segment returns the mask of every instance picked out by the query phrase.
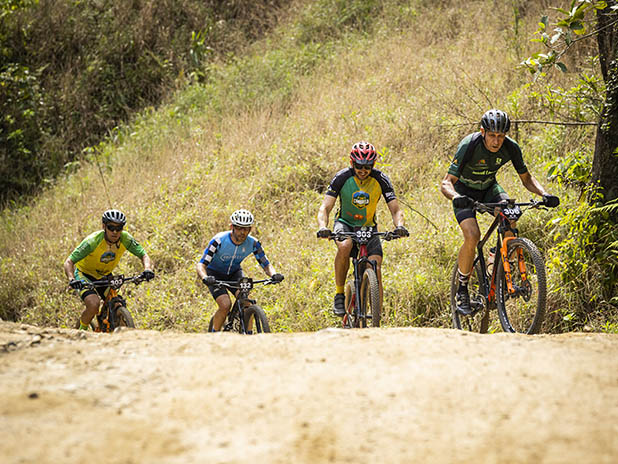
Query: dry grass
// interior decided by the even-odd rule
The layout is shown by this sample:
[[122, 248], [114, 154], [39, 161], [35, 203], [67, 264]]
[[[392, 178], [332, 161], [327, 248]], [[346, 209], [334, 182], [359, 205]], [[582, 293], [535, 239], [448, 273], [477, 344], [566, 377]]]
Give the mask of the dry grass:
[[[96, 164], [89, 164], [45, 193], [26, 209], [3, 212], [0, 233], [0, 299], [14, 302], [18, 316], [38, 324], [71, 325], [80, 303], [66, 291], [61, 263], [85, 235], [99, 226], [100, 213], [110, 205], [124, 210], [129, 218], [129, 231], [146, 246], [155, 263], [158, 279], [131, 292], [129, 300], [139, 326], [203, 331], [215, 306], [206, 290], [196, 282], [194, 264], [210, 237], [227, 226], [227, 216], [238, 207], [251, 208], [258, 220], [256, 232], [277, 269], [287, 275], [284, 284], [254, 294], [266, 308], [275, 330], [312, 330], [336, 323], [329, 313], [333, 285], [333, 245], [315, 239], [316, 215], [325, 187], [334, 173], [347, 164], [346, 153], [355, 140], [368, 139], [383, 152], [381, 168], [392, 178], [400, 198], [430, 221], [406, 207], [406, 221], [412, 237], [385, 245], [385, 304], [388, 324], [448, 326], [448, 274], [461, 239], [448, 202], [437, 189], [460, 138], [475, 128], [454, 123], [474, 123], [490, 105], [531, 117], [540, 111], [526, 86], [529, 77], [514, 69], [518, 61], [516, 50], [525, 50], [540, 13], [529, 6], [518, 37], [512, 36], [512, 6], [491, 1], [447, 2], [433, 9], [412, 0], [416, 15], [409, 15], [404, 27], [389, 17], [379, 18], [376, 34], [364, 38], [348, 36], [333, 47], [334, 52], [309, 74], [293, 75], [294, 89], [292, 95], [240, 111], [231, 92], [229, 109], [214, 115], [203, 100], [203, 108], [174, 115], [174, 104], [146, 116], [99, 155], [99, 163], [108, 158], [110, 168], [103, 169], [107, 194]], [[514, 170], [505, 167], [501, 180], [507, 190], [522, 194]], [[526, 158], [532, 171], [542, 179], [541, 157]], [[119, 271], [137, 271], [137, 259], [125, 257]], [[391, 227], [387, 208], [382, 204], [378, 212], [383, 228]], [[260, 272], [250, 257], [244, 267], [251, 276]], [[522, 131], [522, 145], [527, 146], [530, 132]]]

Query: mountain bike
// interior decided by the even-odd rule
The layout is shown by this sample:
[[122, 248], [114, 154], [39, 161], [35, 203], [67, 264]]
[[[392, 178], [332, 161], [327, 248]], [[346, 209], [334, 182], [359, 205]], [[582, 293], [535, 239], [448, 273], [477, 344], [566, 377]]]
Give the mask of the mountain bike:
[[[478, 245], [468, 286], [472, 311], [470, 315], [464, 315], [457, 311], [456, 294], [458, 287], [458, 266], [456, 262], [452, 273], [450, 299], [453, 327], [457, 329], [486, 333], [489, 327], [490, 311], [497, 308], [501, 327], [505, 332], [531, 334], [537, 334], [540, 330], [545, 316], [547, 288], [545, 263], [542, 256], [536, 245], [530, 239], [519, 237], [517, 229], [511, 227], [511, 221], [517, 221], [526, 210], [546, 207], [543, 201], [533, 201], [517, 204], [513, 198], [499, 203], [483, 203], [475, 202], [473, 208], [481, 213], [496, 214], [495, 218]], [[496, 242], [493, 268], [489, 271], [483, 248], [490, 238], [496, 230]], [[515, 236], [504, 236], [509, 230]]]
[[[262, 308], [257, 304], [256, 300], [249, 299], [249, 294], [256, 284], [270, 285], [280, 283], [271, 279], [253, 280], [248, 277], [243, 277], [237, 281], [224, 281], [211, 278], [211, 284], [223, 286], [230, 290], [235, 296], [235, 300], [223, 326], [221, 331], [233, 331], [241, 334], [264, 333], [270, 333], [270, 329], [266, 314]], [[213, 332], [213, 318], [211, 316], [208, 331]], [[255, 325], [255, 330], [250, 329], [254, 321]]]
[[[84, 288], [94, 289], [102, 287], [110, 287], [96, 316], [90, 324], [93, 331], [109, 333], [120, 327], [136, 328], [133, 319], [126, 307], [126, 302], [124, 298], [118, 294], [118, 290], [126, 283], [130, 282], [138, 285], [145, 280], [141, 274], [129, 277], [122, 275], [110, 276], [101, 280], [83, 283]], [[75, 328], [79, 328], [80, 323], [79, 318]]]
[[367, 245], [372, 238], [378, 236], [381, 240], [390, 241], [401, 237], [393, 232], [376, 232], [370, 227], [362, 227], [351, 232], [343, 231], [332, 233], [328, 239], [340, 241], [351, 239], [358, 247], [357, 256], [352, 258], [353, 270], [352, 279], [347, 281], [345, 287], [345, 313], [342, 319], [342, 328], [366, 328], [370, 319], [372, 327], [380, 327], [381, 303], [379, 285], [377, 274], [377, 262], [368, 258]]

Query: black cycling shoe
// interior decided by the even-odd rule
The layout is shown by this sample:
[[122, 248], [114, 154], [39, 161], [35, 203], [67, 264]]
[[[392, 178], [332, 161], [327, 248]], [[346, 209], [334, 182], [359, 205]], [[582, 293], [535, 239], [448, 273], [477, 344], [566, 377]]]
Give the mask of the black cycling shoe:
[[456, 307], [456, 311], [462, 315], [467, 316], [471, 315], [473, 311], [470, 303], [470, 299], [467, 286], [460, 286], [457, 292], [456, 297], [457, 306]]
[[340, 293], [337, 293], [334, 298], [333, 313], [334, 311], [335, 316], [341, 317], [345, 315], [345, 298], [344, 294]]

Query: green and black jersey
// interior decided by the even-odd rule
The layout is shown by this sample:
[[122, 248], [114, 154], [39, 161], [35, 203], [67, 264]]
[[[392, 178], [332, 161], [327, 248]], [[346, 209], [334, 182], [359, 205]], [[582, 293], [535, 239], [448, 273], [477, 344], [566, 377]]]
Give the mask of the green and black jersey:
[[467, 187], [477, 190], [486, 190], [496, 182], [496, 173], [503, 165], [511, 161], [518, 174], [525, 174], [528, 170], [523, 160], [521, 149], [518, 144], [513, 139], [506, 137], [502, 146], [498, 152], [493, 153], [486, 148], [482, 140], [473, 147], [473, 152], [464, 160], [468, 147], [475, 135], [474, 133], [465, 137], [460, 143], [454, 158], [447, 172], [456, 177]]
[[387, 176], [377, 169], [372, 169], [368, 177], [362, 181], [354, 175], [354, 171], [351, 167], [339, 171], [332, 180], [325, 195], [339, 197], [340, 201], [339, 209], [335, 218], [352, 227], [363, 226], [376, 226], [376, 213], [377, 203], [382, 195], [387, 203], [397, 198], [390, 180]]

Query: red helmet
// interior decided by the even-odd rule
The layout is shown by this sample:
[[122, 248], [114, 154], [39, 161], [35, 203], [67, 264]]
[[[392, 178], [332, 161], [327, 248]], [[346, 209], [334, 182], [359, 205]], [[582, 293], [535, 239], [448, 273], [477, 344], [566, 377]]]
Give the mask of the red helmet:
[[371, 164], [375, 163], [377, 156], [375, 148], [372, 144], [362, 141], [354, 144], [350, 153], [350, 158], [353, 163], [364, 164]]

